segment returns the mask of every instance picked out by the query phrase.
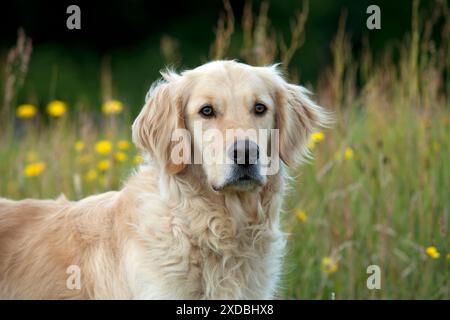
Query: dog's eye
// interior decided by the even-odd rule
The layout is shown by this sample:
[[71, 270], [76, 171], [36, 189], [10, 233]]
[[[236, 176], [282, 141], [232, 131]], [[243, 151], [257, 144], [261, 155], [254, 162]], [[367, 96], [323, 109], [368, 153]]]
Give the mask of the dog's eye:
[[258, 104], [255, 104], [254, 109], [255, 114], [259, 115], [263, 115], [267, 110], [267, 108], [264, 104], [260, 103], [256, 103]]
[[203, 107], [202, 107], [199, 113], [203, 116], [206, 117], [213, 117], [215, 115], [214, 112], [214, 108], [213, 110], [212, 106], [205, 106]]

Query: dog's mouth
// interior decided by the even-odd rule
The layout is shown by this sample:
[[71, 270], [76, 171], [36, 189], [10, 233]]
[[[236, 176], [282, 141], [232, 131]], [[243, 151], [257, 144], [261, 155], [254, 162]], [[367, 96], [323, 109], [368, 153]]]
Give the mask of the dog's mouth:
[[233, 172], [223, 185], [219, 187], [213, 186], [214, 191], [228, 191], [249, 192], [253, 191], [264, 184], [264, 180], [255, 167], [251, 166], [246, 167], [242, 168], [243, 167], [238, 166]]

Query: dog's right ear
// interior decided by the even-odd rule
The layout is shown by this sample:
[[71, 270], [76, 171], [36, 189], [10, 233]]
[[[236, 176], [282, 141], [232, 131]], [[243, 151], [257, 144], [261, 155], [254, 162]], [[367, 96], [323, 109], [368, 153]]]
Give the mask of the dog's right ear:
[[163, 74], [164, 80], [155, 82], [150, 89], [146, 97], [145, 104], [132, 126], [132, 138], [134, 143], [140, 148], [150, 153], [151, 157], [169, 174], [175, 174], [183, 170], [187, 164], [183, 163], [175, 163], [171, 158], [171, 151], [174, 144], [171, 138], [173, 133], [177, 129], [185, 129], [183, 110], [183, 99], [180, 87], [180, 76], [171, 72]]
[[301, 160], [309, 155], [308, 144], [310, 136], [315, 129], [321, 127], [328, 127], [333, 122], [333, 118], [331, 114], [323, 108], [312, 101], [308, 90], [298, 85], [288, 83], [282, 75], [277, 65], [266, 67], [260, 67], [261, 74], [273, 88], [276, 93], [277, 108], [276, 117], [277, 129], [279, 129], [279, 154], [282, 161], [287, 165], [294, 168]]

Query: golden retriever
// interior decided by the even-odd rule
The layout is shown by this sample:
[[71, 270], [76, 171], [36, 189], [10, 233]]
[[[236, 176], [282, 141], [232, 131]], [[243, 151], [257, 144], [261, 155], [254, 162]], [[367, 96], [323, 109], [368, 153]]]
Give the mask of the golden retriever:
[[[55, 200], [29, 200], [15, 201], [0, 198], [0, 298], [7, 299], [268, 299], [276, 297], [286, 236], [280, 230], [280, 214], [284, 192], [286, 166], [294, 166], [308, 153], [307, 141], [314, 128], [328, 123], [327, 113], [312, 101], [303, 87], [287, 83], [276, 66], [255, 67], [233, 61], [214, 61], [177, 75], [174, 71], [162, 72], [163, 79], [155, 83], [147, 95], [146, 102], [132, 127], [133, 142], [145, 153], [146, 161], [120, 190], [92, 196], [78, 201], [68, 201], [63, 196]], [[220, 145], [208, 132], [212, 131], [218, 136], [226, 136], [230, 129], [238, 133]], [[276, 170], [263, 171], [262, 158]], [[256, 137], [246, 134], [253, 131], [264, 132]], [[213, 154], [207, 162], [207, 154]]]

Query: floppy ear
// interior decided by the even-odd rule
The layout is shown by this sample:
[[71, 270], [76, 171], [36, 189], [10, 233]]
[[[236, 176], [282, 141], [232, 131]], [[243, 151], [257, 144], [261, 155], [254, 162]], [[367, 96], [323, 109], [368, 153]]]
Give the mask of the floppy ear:
[[161, 81], [154, 83], [146, 97], [145, 105], [132, 125], [132, 134], [133, 142], [140, 148], [149, 152], [152, 158], [156, 160], [160, 167], [165, 169], [168, 174], [175, 174], [182, 171], [186, 165], [185, 163], [174, 163], [171, 158], [171, 152], [175, 142], [171, 140], [173, 132], [177, 129], [184, 129], [183, 103], [182, 96], [178, 87], [179, 85], [177, 80], [172, 78], [180, 76], [163, 74], [167, 81]]
[[325, 127], [332, 122], [330, 114], [311, 100], [309, 97], [310, 92], [303, 87], [287, 83], [285, 80], [281, 79], [281, 87], [278, 94], [279, 105], [277, 111], [277, 126], [279, 130], [279, 145], [280, 157], [288, 166], [293, 167], [299, 163], [304, 158], [309, 156], [308, 143], [311, 134], [316, 127]]

